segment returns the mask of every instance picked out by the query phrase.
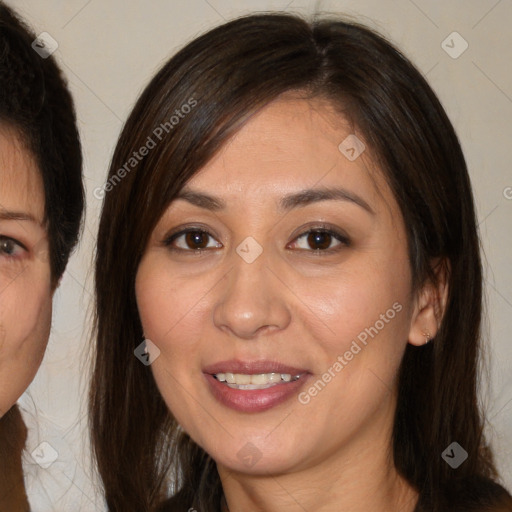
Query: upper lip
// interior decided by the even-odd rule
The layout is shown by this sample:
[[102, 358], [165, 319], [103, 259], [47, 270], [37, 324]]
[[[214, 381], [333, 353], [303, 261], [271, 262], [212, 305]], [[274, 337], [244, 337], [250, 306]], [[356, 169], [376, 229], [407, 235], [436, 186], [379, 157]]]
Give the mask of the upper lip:
[[307, 373], [307, 370], [302, 368], [294, 367], [272, 360], [266, 360], [246, 361], [235, 359], [222, 361], [207, 366], [203, 368], [203, 372], [212, 375], [220, 373], [249, 374], [256, 374], [277, 373], [295, 375]]

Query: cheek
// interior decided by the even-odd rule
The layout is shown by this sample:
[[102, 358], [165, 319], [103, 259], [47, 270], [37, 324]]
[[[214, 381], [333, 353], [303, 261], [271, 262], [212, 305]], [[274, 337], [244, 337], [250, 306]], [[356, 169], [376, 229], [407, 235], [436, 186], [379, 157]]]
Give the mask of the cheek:
[[[361, 424], [383, 404], [387, 402], [389, 392], [394, 389], [397, 372], [407, 343], [411, 314], [410, 279], [407, 260], [393, 265], [391, 261], [374, 264], [369, 262], [346, 265], [342, 272], [321, 281], [314, 288], [304, 280], [302, 289], [296, 290], [303, 300], [300, 310], [305, 330], [311, 332], [314, 343], [306, 347], [306, 356], [319, 363], [315, 366], [315, 378], [299, 397], [299, 403], [308, 406], [299, 410], [305, 423], [313, 408], [319, 420], [330, 431], [332, 425], [345, 425], [348, 430]], [[331, 435], [337, 436], [335, 427]], [[343, 408], [337, 407], [342, 402]]]
[[176, 364], [182, 355], [188, 353], [198, 338], [202, 322], [198, 321], [201, 314], [201, 298], [205, 296], [207, 292], [204, 281], [187, 278], [180, 279], [179, 274], [165, 270], [165, 263], [159, 255], [155, 257], [149, 255], [142, 260], [137, 273], [135, 286], [138, 309], [145, 337], [157, 345], [164, 359], [168, 359], [169, 363]]
[[295, 279], [294, 293], [302, 299], [298, 305], [303, 321], [315, 335], [315, 339], [329, 347], [329, 352], [348, 349], [352, 340], [359, 338], [362, 342], [377, 330], [381, 338], [388, 337], [401, 342], [405, 341], [408, 330], [408, 314], [410, 298], [408, 273], [382, 269], [366, 266], [352, 269], [344, 269], [342, 274], [330, 276], [317, 281], [314, 286], [307, 280]]
[[0, 297], [0, 386], [3, 390], [0, 394], [1, 409], [7, 409], [16, 401], [33, 379], [42, 360], [50, 332], [52, 311], [52, 297], [49, 276], [35, 278], [28, 274], [19, 277], [6, 288]]
[[157, 386], [169, 410], [180, 424], [187, 424], [187, 419], [195, 416], [189, 400], [190, 393], [182, 390], [191, 390], [197, 382], [199, 371], [191, 372], [193, 364], [197, 365], [200, 355], [201, 330], [204, 325], [204, 320], [199, 318], [201, 314], [201, 299], [205, 294], [204, 287], [195, 280], [186, 278], [180, 279], [179, 273], [165, 271], [165, 263], [149, 255], [143, 258], [137, 273], [135, 285], [137, 305], [145, 339], [151, 340], [160, 350], [159, 356], [151, 363], [151, 370]]
[[24, 343], [36, 344], [40, 338], [49, 333], [51, 321], [51, 309], [52, 297], [49, 276], [32, 278], [28, 275], [19, 277], [13, 281], [0, 297], [0, 321], [2, 325], [3, 342], [1, 350], [11, 349], [16, 350], [22, 348]]

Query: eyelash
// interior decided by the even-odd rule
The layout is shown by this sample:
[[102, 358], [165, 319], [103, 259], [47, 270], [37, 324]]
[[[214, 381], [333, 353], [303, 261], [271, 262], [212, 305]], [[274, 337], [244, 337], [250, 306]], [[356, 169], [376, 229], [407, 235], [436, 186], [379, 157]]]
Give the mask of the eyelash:
[[16, 260], [21, 258], [23, 256], [18, 256], [10, 254], [6, 252], [6, 244], [14, 244], [14, 250], [19, 249], [26, 252], [29, 250], [25, 247], [22, 243], [15, 239], [8, 237], [0, 235], [0, 256], [6, 258], [10, 260]]
[[[294, 241], [298, 240], [307, 235], [314, 233], [329, 235], [339, 241], [340, 245], [330, 249], [310, 249], [309, 251], [306, 249], [300, 249], [298, 250], [310, 252], [314, 254], [332, 254], [339, 251], [342, 247], [346, 247], [350, 246], [350, 241], [348, 237], [342, 233], [328, 226], [323, 225], [313, 227], [297, 236]], [[176, 247], [172, 247], [172, 243], [180, 237], [189, 233], [197, 233], [202, 234], [214, 239], [216, 238], [207, 229], [200, 227], [189, 227], [178, 232], [172, 233], [166, 237], [162, 243], [171, 251], [182, 252], [187, 252], [195, 254], [201, 254], [211, 249], [212, 248], [194, 249], [185, 249]]]

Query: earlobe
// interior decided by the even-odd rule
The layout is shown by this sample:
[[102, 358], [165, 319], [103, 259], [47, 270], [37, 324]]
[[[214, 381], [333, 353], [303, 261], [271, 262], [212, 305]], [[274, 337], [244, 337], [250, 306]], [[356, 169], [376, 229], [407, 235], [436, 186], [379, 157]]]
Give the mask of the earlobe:
[[412, 345], [421, 346], [435, 339], [445, 313], [448, 297], [449, 261], [437, 261], [433, 266], [435, 283], [430, 280], [424, 284], [418, 295], [411, 322], [408, 340]]
[[418, 346], [423, 345], [434, 339], [437, 333], [439, 325], [435, 312], [436, 307], [432, 299], [428, 299], [427, 301], [420, 299], [415, 307], [408, 339], [411, 344]]

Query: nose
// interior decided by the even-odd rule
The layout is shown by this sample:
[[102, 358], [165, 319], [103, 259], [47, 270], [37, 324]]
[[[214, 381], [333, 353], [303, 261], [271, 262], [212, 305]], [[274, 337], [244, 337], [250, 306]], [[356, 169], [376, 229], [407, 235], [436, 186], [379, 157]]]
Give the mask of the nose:
[[233, 255], [234, 264], [224, 281], [213, 311], [213, 320], [216, 327], [236, 337], [247, 340], [253, 339], [285, 328], [290, 324], [291, 314], [289, 306], [288, 288], [278, 279], [276, 270], [269, 266], [264, 252], [254, 262], [248, 263], [236, 254]]

